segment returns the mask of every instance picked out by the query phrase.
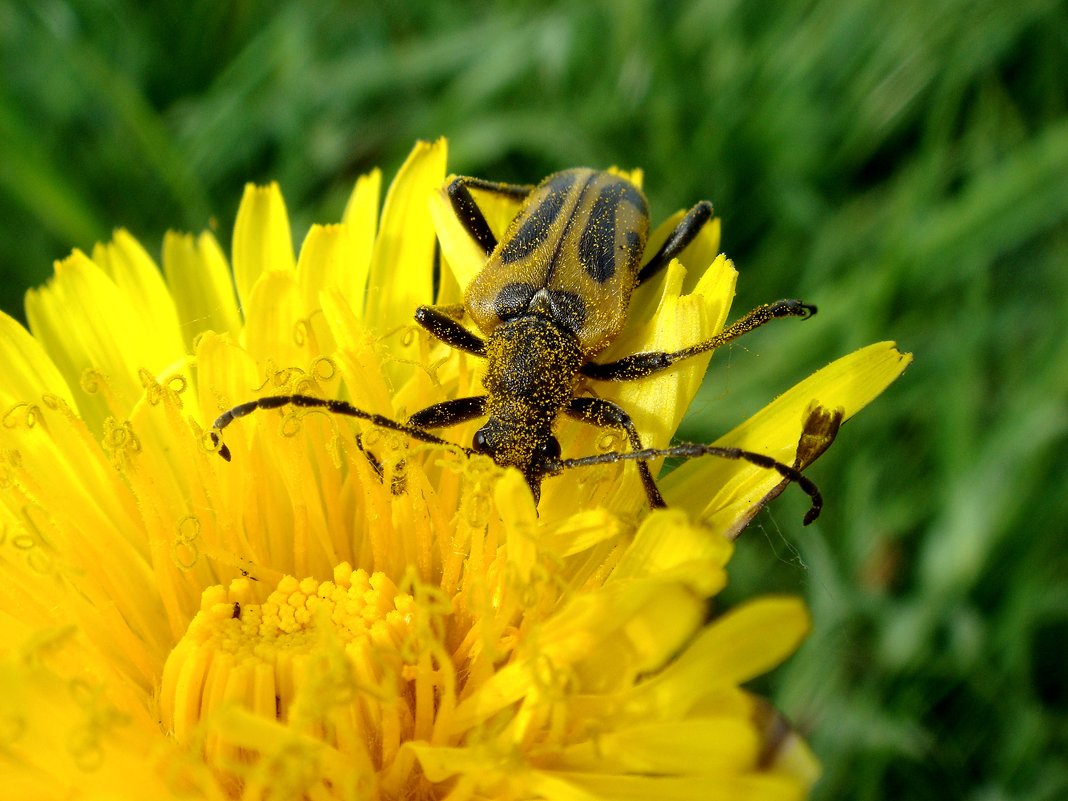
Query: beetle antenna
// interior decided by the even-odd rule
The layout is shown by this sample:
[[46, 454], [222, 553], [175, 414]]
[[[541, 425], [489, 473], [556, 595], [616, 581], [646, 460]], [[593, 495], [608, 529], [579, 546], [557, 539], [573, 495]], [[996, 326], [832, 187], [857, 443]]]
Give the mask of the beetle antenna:
[[324, 409], [330, 413], [365, 420], [374, 426], [406, 434], [419, 441], [457, 448], [469, 456], [475, 454], [472, 450], [436, 436], [420, 428], [395, 421], [388, 417], [365, 411], [343, 400], [325, 399], [306, 395], [294, 394], [261, 397], [238, 405], [222, 413], [214, 422], [211, 437], [213, 444], [217, 446], [219, 455], [226, 461], [231, 461], [231, 451], [220, 439], [219, 432], [237, 419], [244, 417], [258, 410], [276, 409], [288, 405], [311, 409]]
[[663, 457], [690, 458], [706, 455], [749, 462], [757, 466], [776, 471], [784, 478], [796, 484], [810, 497], [811, 505], [803, 520], [803, 525], [808, 525], [817, 519], [823, 506], [822, 496], [816, 484], [806, 477], [797, 469], [763, 454], [734, 447], [682, 443], [664, 448], [646, 448], [638, 451], [602, 453], [584, 457], [553, 460], [547, 464], [549, 474], [557, 475], [567, 469], [626, 461], [645, 461]]

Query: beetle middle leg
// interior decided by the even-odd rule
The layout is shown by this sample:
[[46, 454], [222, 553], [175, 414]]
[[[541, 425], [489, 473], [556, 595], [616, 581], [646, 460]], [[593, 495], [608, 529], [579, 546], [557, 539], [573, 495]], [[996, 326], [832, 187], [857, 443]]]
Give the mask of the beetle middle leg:
[[[598, 427], [605, 428], [622, 429], [627, 435], [631, 450], [636, 452], [644, 449], [638, 432], [630, 416], [624, 409], [612, 402], [601, 398], [591, 397], [579, 397], [572, 400], [565, 409], [565, 413], [571, 417]], [[654, 480], [647, 461], [642, 460], [637, 462], [640, 477], [651, 508], [664, 508], [666, 504]]]

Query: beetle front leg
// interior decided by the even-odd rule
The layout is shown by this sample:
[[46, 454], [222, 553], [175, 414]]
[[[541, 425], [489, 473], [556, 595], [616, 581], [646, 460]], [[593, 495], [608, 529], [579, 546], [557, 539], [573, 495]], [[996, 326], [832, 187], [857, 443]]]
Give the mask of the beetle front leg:
[[487, 400], [486, 396], [473, 396], [449, 400], [429, 406], [412, 414], [408, 421], [408, 425], [421, 429], [433, 429], [447, 427], [460, 424], [484, 415]]
[[[573, 398], [565, 409], [565, 413], [574, 418], [598, 427], [616, 429], [621, 429], [626, 433], [632, 451], [640, 451], [644, 449], [639, 434], [632, 420], [626, 411], [611, 401], [593, 397]], [[666, 504], [657, 486], [646, 461], [638, 461], [637, 464], [642, 483], [651, 508], [664, 508]]]
[[672, 352], [655, 351], [635, 354], [616, 361], [602, 364], [585, 363], [579, 371], [585, 376], [600, 380], [634, 380], [646, 377], [669, 367], [684, 359], [715, 349], [734, 340], [774, 319], [789, 317], [806, 318], [816, 313], [816, 307], [793, 298], [759, 306], [716, 336], [687, 348]]
[[463, 307], [458, 305], [444, 307], [422, 306], [418, 307], [415, 314], [415, 321], [433, 336], [453, 348], [481, 357], [485, 357], [485, 341], [462, 325], [460, 321], [463, 315]]
[[470, 177], [460, 176], [451, 181], [446, 190], [456, 216], [467, 232], [481, 248], [487, 258], [497, 246], [498, 241], [489, 226], [483, 213], [470, 193], [470, 187], [503, 195], [511, 199], [522, 200], [535, 188], [529, 185], [515, 185], [492, 182]]

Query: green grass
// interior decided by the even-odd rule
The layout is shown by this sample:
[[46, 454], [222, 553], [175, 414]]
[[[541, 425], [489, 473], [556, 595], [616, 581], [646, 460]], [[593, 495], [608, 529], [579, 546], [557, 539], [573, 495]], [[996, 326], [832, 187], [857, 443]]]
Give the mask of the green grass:
[[449, 135], [453, 170], [526, 183], [565, 166], [641, 166], [658, 217], [708, 196], [724, 219], [725, 247], [741, 269], [738, 308], [789, 295], [818, 303], [821, 314], [809, 323], [775, 325], [718, 356], [686, 426], [686, 437], [713, 439], [806, 373], [866, 342], [893, 337], [917, 361], [885, 396], [842, 430], [838, 445], [811, 470], [828, 499], [819, 523], [802, 531], [800, 493], [789, 492], [742, 537], [729, 599], [773, 589], [806, 594], [816, 626], [803, 650], [763, 686], [810, 737], [826, 766], [820, 799], [1056, 799], [1068, 797], [1068, 491], [1068, 335], [1068, 8], [1064, 2], [853, 1], [765, 4], [726, 2], [524, 3], [487, 11], [481, 4], [389, 2], [375, 4], [170, 3], [52, 2], [0, 6], [0, 254], [2, 307], [18, 316], [25, 287], [44, 281], [52, 261], [125, 225], [153, 250], [167, 226], [196, 230], [214, 223], [225, 242], [245, 180], [280, 180], [299, 238], [311, 221], [336, 219], [355, 176], [376, 164], [393, 171], [415, 139]]

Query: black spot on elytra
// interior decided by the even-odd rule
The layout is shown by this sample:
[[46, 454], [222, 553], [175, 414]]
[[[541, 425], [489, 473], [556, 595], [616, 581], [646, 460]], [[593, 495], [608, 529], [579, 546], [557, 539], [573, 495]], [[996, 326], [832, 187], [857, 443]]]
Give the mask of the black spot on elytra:
[[494, 301], [494, 311], [502, 321], [510, 320], [526, 312], [536, 291], [534, 287], [529, 284], [521, 282], [514, 282], [505, 285], [498, 294]]
[[621, 195], [621, 184], [613, 184], [602, 189], [591, 210], [584, 229], [578, 241], [578, 259], [588, 274], [595, 282], [603, 284], [615, 274], [616, 260], [614, 251], [616, 220], [616, 210], [619, 204]]
[[549, 305], [553, 319], [573, 334], [578, 334], [586, 318], [585, 304], [581, 297], [575, 293], [562, 290], [548, 290], [549, 300]]
[[500, 251], [500, 258], [503, 264], [511, 263], [524, 259], [534, 252], [545, 240], [553, 223], [560, 214], [568, 194], [575, 181], [575, 175], [571, 173], [564, 173], [556, 176], [542, 187], [534, 191], [536, 195], [545, 192], [545, 198], [532, 208], [526, 218], [512, 237], [503, 244]]

